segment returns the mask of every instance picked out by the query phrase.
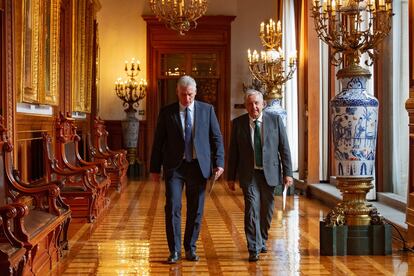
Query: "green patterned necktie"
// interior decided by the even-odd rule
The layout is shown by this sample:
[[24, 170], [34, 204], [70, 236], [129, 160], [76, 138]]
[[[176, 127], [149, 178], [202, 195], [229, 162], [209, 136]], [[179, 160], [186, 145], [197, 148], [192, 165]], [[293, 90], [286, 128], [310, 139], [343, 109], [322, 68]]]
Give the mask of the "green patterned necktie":
[[256, 165], [257, 167], [261, 167], [263, 166], [262, 149], [261, 134], [258, 120], [255, 120], [254, 123], [255, 123], [254, 134], [254, 148]]

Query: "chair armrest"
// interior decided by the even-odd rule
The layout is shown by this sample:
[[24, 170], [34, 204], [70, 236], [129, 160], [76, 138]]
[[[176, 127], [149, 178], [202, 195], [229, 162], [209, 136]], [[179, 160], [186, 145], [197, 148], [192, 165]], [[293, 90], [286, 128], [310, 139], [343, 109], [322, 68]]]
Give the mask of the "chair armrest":
[[20, 179], [19, 174], [17, 170], [13, 170], [12, 174], [7, 177], [11, 185], [9, 187], [18, 192], [17, 196], [13, 196], [13, 201], [15, 201], [22, 197], [27, 196], [31, 196], [34, 200], [34, 208], [42, 210], [46, 210], [50, 213], [56, 215], [60, 215], [60, 211], [57, 205], [57, 199], [60, 195], [59, 185], [58, 181], [50, 182], [50, 183], [43, 181], [38, 181], [34, 183], [26, 183]]
[[[94, 184], [92, 184], [96, 182], [94, 175], [95, 176], [97, 170], [97, 166], [88, 166], [76, 168], [76, 170], [73, 170], [69, 168], [67, 168], [68, 170], [61, 168], [58, 164], [57, 160], [55, 159], [54, 159], [51, 166], [52, 171], [58, 175], [65, 177], [77, 176], [82, 177], [84, 183], [87, 189], [91, 190], [95, 190], [96, 188]], [[63, 187], [63, 184], [59, 187]]]
[[[13, 203], [0, 207], [0, 215], [2, 220], [1, 229], [3, 232], [4, 236], [12, 246], [16, 247], [20, 247], [20, 248], [24, 246], [22, 239], [25, 235], [27, 238], [27, 235], [23, 228], [23, 223], [22, 218], [28, 214], [28, 207], [22, 204], [17, 203]], [[14, 228], [14, 232], [12, 231], [12, 227]]]

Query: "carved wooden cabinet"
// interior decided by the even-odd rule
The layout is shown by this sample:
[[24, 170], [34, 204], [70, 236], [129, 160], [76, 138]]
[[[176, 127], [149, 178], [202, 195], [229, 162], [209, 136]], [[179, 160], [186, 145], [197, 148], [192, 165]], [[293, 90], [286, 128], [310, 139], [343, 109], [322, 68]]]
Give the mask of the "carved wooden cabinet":
[[188, 32], [183, 36], [177, 32], [169, 29], [153, 16], [142, 16], [147, 23], [147, 71], [148, 87], [146, 112], [147, 126], [146, 138], [150, 145], [145, 147], [146, 153], [144, 162], [148, 161], [159, 110], [163, 106], [176, 101], [176, 83], [179, 77], [185, 74], [194, 77], [197, 83], [197, 94], [196, 99], [213, 104], [221, 127], [224, 140], [226, 144], [229, 138], [230, 130], [230, 53], [231, 23], [235, 16], [205, 16], [198, 20], [198, 25], [196, 29]]

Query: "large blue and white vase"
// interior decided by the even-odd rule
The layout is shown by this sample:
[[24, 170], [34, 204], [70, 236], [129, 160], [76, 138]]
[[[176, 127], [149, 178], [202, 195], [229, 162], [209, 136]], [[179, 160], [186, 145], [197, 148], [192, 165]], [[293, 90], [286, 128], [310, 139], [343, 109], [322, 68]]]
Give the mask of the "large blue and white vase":
[[335, 156], [336, 177], [348, 177], [352, 178], [357, 177], [373, 177], [374, 175], [378, 118], [378, 108], [379, 104], [377, 99], [366, 92], [366, 83], [371, 74], [365, 69], [359, 67], [364, 72], [351, 76], [347, 75], [340, 77], [342, 85], [342, 91], [331, 100], [331, 110], [332, 126]]
[[126, 120], [121, 122], [122, 126], [123, 138], [123, 145], [127, 150], [127, 159], [130, 165], [133, 165], [137, 161], [138, 161], [136, 157], [139, 131], [139, 120], [135, 117], [136, 110], [132, 109], [128, 109], [126, 112]]
[[287, 112], [282, 106], [282, 99], [269, 99], [266, 101], [267, 103], [265, 110], [267, 112], [276, 114], [280, 116], [283, 122], [285, 127], [286, 127], [287, 121]]

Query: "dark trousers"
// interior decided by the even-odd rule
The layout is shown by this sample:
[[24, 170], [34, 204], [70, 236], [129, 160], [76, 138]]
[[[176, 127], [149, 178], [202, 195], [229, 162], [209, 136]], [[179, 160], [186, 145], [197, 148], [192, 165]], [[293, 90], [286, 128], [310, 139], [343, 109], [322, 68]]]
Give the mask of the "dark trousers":
[[186, 224], [184, 238], [184, 247], [186, 251], [191, 250], [196, 250], [196, 242], [198, 238], [201, 226], [204, 204], [206, 180], [202, 175], [197, 159], [190, 162], [183, 161], [178, 168], [167, 173], [165, 181], [166, 187], [165, 195], [166, 195], [165, 213], [166, 233], [170, 252], [181, 252], [181, 218], [182, 196], [182, 191], [185, 184], [187, 203]]
[[246, 238], [249, 252], [253, 252], [258, 253], [265, 244], [268, 238], [268, 232], [272, 219], [274, 207], [274, 187], [267, 184], [263, 171], [259, 170], [255, 170], [251, 183], [245, 186], [242, 186], [244, 196], [245, 206], [244, 222]]

